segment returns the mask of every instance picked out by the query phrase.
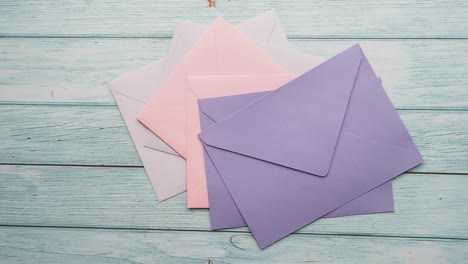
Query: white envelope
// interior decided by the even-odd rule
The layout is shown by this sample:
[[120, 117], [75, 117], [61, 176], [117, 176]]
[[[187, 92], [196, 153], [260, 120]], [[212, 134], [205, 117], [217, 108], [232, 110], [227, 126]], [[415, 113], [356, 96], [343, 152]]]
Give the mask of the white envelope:
[[[109, 86], [125, 122], [129, 132], [159, 201], [165, 200], [186, 190], [186, 161], [163, 141], [136, 120], [136, 116], [140, 113], [146, 102], [157, 89], [177, 64], [197, 41], [204, 31], [205, 27], [185, 22], [178, 22], [174, 32], [170, 50], [167, 57], [149, 64], [141, 68], [126, 74], [110, 82]], [[299, 53], [291, 49], [274, 10], [269, 11], [239, 25], [237, 29], [248, 37], [257, 45], [269, 54], [286, 68], [295, 70], [302, 69], [301, 73], [313, 66], [304, 58], [304, 54]], [[291, 55], [301, 59], [301, 63], [290, 63]], [[309, 63], [308, 67], [298, 67], [299, 64], [306, 65]], [[315, 63], [317, 59], [312, 59]]]

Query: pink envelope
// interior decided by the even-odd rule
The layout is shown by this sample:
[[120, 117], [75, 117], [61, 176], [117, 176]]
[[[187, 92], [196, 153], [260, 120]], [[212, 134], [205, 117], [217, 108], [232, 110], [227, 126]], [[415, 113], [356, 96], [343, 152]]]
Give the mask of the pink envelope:
[[[178, 21], [173, 34], [170, 51], [165, 58], [151, 63], [143, 67], [127, 73], [113, 80], [108, 84], [118, 106], [125, 123], [159, 201], [162, 201], [180, 193], [186, 191], [186, 164], [185, 159], [179, 156], [174, 150], [142, 124], [136, 120], [136, 116], [140, 113], [150, 98], [192, 47], [205, 32], [207, 27], [183, 21]], [[260, 48], [275, 58], [280, 63], [289, 69], [296, 71], [298, 66], [305, 69], [309, 67], [302, 67], [303, 63], [295, 63], [291, 66], [288, 62], [292, 55], [302, 62], [307, 55], [298, 53], [290, 49], [287, 40], [280, 23], [274, 11], [270, 10], [240, 24], [236, 28], [254, 42]]]
[[205, 167], [203, 151], [203, 147], [197, 135], [201, 132], [199, 111], [197, 99], [199, 99], [256, 92], [269, 91], [282, 86], [296, 77], [295, 75], [285, 74], [279, 75], [229, 75], [207, 76], [188, 76], [189, 84], [186, 90], [186, 119], [187, 128], [186, 130], [187, 160], [187, 194], [190, 204], [202, 205], [203, 204], [208, 204], [208, 197], [207, 184], [205, 174]]
[[[184, 158], [186, 158], [186, 91], [188, 84], [186, 77], [190, 75], [243, 74], [289, 74], [286, 70], [248, 40], [222, 18], [217, 18], [211, 26], [181, 61], [144, 108], [137, 119], [162, 139]], [[188, 208], [208, 208], [208, 199], [194, 200], [188, 199]]]

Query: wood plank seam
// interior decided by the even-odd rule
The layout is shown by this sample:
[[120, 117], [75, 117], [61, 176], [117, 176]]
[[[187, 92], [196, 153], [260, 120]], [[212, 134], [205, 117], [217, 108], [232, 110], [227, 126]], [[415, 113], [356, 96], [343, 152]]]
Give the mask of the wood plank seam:
[[[72, 230], [76, 229], [83, 230], [105, 230], [128, 231], [134, 231], [157, 232], [163, 231], [172, 232], [187, 232], [210, 233], [244, 234], [251, 234], [251, 231], [241, 230], [218, 230], [214, 231], [210, 230], [194, 229], [175, 229], [153, 228], [135, 228], [113, 227], [105, 227], [69, 226], [61, 226], [39, 225], [22, 225], [4, 224], [0, 224], [0, 228], [45, 228]], [[353, 237], [365, 237], [388, 238], [400, 238], [419, 239], [423, 240], [427, 239], [434, 240], [451, 240], [468, 241], [468, 238], [452, 237], [448, 237], [416, 236], [388, 235], [381, 234], [377, 235], [369, 233], [356, 234], [338, 233], [315, 233], [311, 232], [305, 233], [299, 233], [295, 232], [291, 234], [297, 235], [312, 236], [330, 236]]]
[[[103, 165], [89, 164], [57, 164], [43, 163], [45, 164], [37, 163], [0, 163], [0, 166], [30, 166], [35, 167], [33, 166], [42, 167], [69, 167], [100, 168], [118, 168], [143, 169], [145, 166], [135, 165], [109, 165], [101, 164]], [[404, 174], [412, 174], [441, 175], [451, 175], [468, 176], [468, 173], [448, 172], [418, 172], [408, 171]]]

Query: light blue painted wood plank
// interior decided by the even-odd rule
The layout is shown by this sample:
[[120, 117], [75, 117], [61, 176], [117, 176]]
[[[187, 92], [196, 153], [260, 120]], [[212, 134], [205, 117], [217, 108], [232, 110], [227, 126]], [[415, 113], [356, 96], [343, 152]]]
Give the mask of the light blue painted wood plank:
[[[0, 166], [0, 225], [67, 226], [152, 229], [167, 230], [210, 230], [208, 210], [190, 210], [186, 208], [186, 194], [181, 195], [162, 203], [158, 203], [143, 169], [28, 166]], [[466, 205], [468, 201], [468, 175], [432, 175], [406, 174], [394, 180], [394, 190], [396, 213], [391, 213], [318, 220], [302, 229], [298, 233], [317, 234], [338, 234], [454, 238], [468, 239], [468, 209]], [[246, 232], [246, 229], [235, 229], [236, 232]]]
[[[468, 261], [466, 240], [448, 240], [310, 235], [315, 234], [344, 234], [466, 238], [466, 198], [467, 179], [465, 175], [406, 175], [396, 181], [395, 191], [398, 213], [322, 220], [301, 230], [304, 235], [293, 235], [263, 252], [259, 251], [252, 238], [240, 228], [237, 233], [205, 232], [79, 230], [32, 228], [0, 228], [0, 262], [37, 263], [80, 263], [87, 262], [114, 263], [195, 262], [234, 263], [246, 261], [273, 263], [313, 261], [326, 263], [359, 262], [401, 263], [406, 262], [462, 263]], [[432, 4], [422, 1], [375, 3], [350, 2], [342, 3], [325, 1], [315, 2], [298, 1], [292, 4], [284, 1], [218, 1], [218, 8], [214, 10], [202, 9], [203, 1], [169, 2], [140, 1], [132, 4], [124, 4], [107, 1], [87, 1], [63, 3], [21, 1], [0, 3], [0, 35], [39, 36], [169, 36], [175, 19], [191, 16], [192, 20], [206, 23], [217, 14], [224, 14], [235, 22], [271, 7], [277, 8], [291, 37], [320, 38], [467, 38], [467, 2], [441, 1]], [[21, 166], [0, 166], [0, 223], [10, 224], [109, 227], [125, 227], [149, 229], [190, 229], [205, 230], [209, 229], [207, 211], [186, 211], [184, 194], [164, 204], [157, 204], [142, 169]], [[8, 101], [112, 103], [104, 83], [124, 70], [136, 67], [162, 55], [167, 50], [168, 40], [155, 39], [122, 40], [64, 39], [1, 39], [0, 57], [0, 100]], [[0, 106], [0, 135], [7, 148], [0, 162], [36, 163], [136, 165], [140, 164], [123, 125], [114, 107]], [[466, 64], [467, 42], [450, 40], [372, 40], [364, 43], [394, 102], [399, 108], [420, 108], [465, 109], [467, 100]], [[426, 164], [417, 171], [454, 172], [468, 172], [466, 115], [464, 111], [400, 111], [426, 158]], [[353, 41], [296, 41], [292, 43], [300, 49], [329, 56]]]
[[371, 1], [331, 1], [323, 0], [317, 1], [301, 0], [289, 1], [273, 0], [217, 0], [217, 8], [206, 8], [206, 1], [202, 0], [157, 1], [151, 0], [124, 1], [102, 0], [82, 0], [78, 1], [72, 0], [63, 1], [59, 4], [55, 1], [16, 1], [1, 1], [0, 6], [0, 35], [14, 35], [38, 36], [43, 35], [58, 36], [169, 36], [174, 23], [178, 19], [187, 19], [195, 22], [210, 23], [215, 16], [223, 14], [230, 22], [237, 23], [272, 8], [276, 9], [287, 32], [290, 37], [347, 38], [419, 38], [468, 38], [468, 1], [443, 0], [435, 1], [411, 0]]
[[[18, 105], [0, 105], [0, 143], [2, 147], [2, 155], [0, 155], [0, 163], [59, 164], [120, 165], [140, 166], [141, 163], [118, 110], [116, 106], [102, 106]], [[417, 167], [412, 171], [427, 172], [437, 172], [464, 173], [468, 172], [468, 116], [467, 111], [431, 111], [399, 110], [400, 115], [411, 133], [425, 160], [423, 165]]]
[[[55, 102], [81, 102], [115, 104], [106, 83], [125, 72], [139, 67], [164, 56], [168, 49], [170, 40], [150, 39], [31, 39], [6, 38], [0, 40], [0, 101]], [[468, 76], [466, 72], [468, 68], [468, 40], [310, 40], [296, 40], [291, 43], [301, 51], [326, 57], [330, 57], [352, 45], [357, 42], [361, 44], [376, 71], [381, 78], [390, 97], [398, 108], [423, 108], [427, 107], [446, 108], [468, 108]]]
[[197, 232], [153, 231], [153, 232], [39, 228], [0, 228], [0, 263], [70, 263], [142, 263], [204, 263], [307, 263], [434, 263], [443, 264], [468, 262], [468, 240], [443, 240], [396, 238], [373, 238], [330, 236], [292, 235], [262, 251], [258, 249], [252, 237], [246, 234], [236, 234], [221, 232]]

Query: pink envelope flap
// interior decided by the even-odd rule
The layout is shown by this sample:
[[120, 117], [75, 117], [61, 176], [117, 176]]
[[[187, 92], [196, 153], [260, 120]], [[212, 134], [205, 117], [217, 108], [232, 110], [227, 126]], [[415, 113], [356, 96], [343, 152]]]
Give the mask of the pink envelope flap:
[[[182, 21], [177, 21], [173, 35], [169, 52], [165, 58], [120, 76], [109, 83], [109, 87], [113, 95], [143, 163], [146, 171], [157, 194], [159, 201], [164, 200], [185, 190], [186, 182], [185, 161], [167, 144], [136, 120], [136, 116], [140, 113], [146, 103], [187, 53], [209, 27]], [[250, 38], [259, 47], [268, 46], [268, 48], [261, 48], [269, 54], [278, 55], [282, 49], [288, 47], [286, 38], [281, 29], [280, 23], [274, 11], [268, 11], [244, 22], [235, 28]]]
[[[280, 165], [319, 176], [326, 176], [330, 168], [349, 101], [359, 69], [362, 57], [362, 52], [358, 46], [354, 46], [267, 95], [240, 110], [201, 133], [200, 137], [207, 145]], [[309, 85], [312, 89], [302, 89]], [[265, 113], [266, 108], [269, 112]]]
[[263, 74], [286, 73], [288, 72], [284, 69], [271, 58], [256, 47], [238, 31], [221, 18], [217, 18], [189, 52], [185, 56], [151, 99], [137, 118], [141, 122], [169, 145], [182, 156], [186, 158], [186, 135], [185, 126], [186, 122], [185, 109], [186, 100], [185, 96], [188, 83], [185, 77], [189, 75], [224, 74]]
[[[199, 98], [208, 98], [212, 97], [225, 96], [262, 91], [271, 90], [271, 84], [278, 83], [278, 84], [285, 83], [297, 77], [297, 75], [291, 74], [266, 74], [262, 75], [219, 75], [197, 76], [188, 76], [191, 91]], [[252, 83], [258, 84], [258, 87], [252, 87]], [[210, 85], [203, 85], [208, 84]]]
[[[164, 77], [172, 67], [167, 67], [167, 62], [172, 61], [179, 61], [191, 47], [203, 34], [207, 30], [206, 26], [179, 20], [176, 23], [172, 38], [170, 50], [167, 57], [161, 62], [151, 63], [143, 67], [127, 73], [111, 81], [110, 85], [113, 90], [125, 96], [144, 103], [148, 101], [161, 83], [155, 80], [164, 80]], [[254, 41], [257, 46], [272, 46], [267, 49], [275, 52], [282, 52], [285, 47], [289, 47], [289, 44], [274, 10], [270, 10], [241, 23], [236, 28]], [[288, 49], [290, 53], [293, 49]]]

